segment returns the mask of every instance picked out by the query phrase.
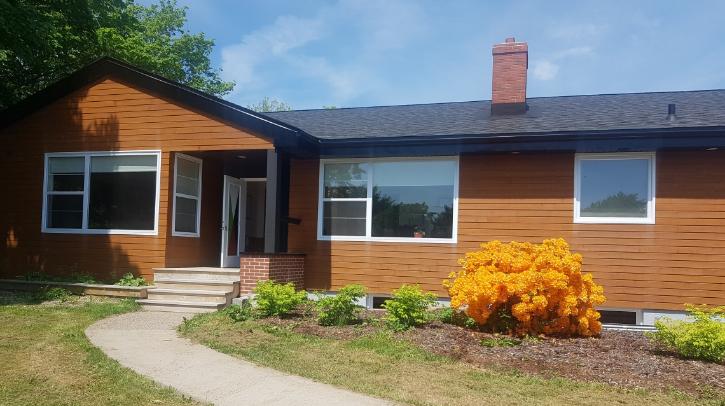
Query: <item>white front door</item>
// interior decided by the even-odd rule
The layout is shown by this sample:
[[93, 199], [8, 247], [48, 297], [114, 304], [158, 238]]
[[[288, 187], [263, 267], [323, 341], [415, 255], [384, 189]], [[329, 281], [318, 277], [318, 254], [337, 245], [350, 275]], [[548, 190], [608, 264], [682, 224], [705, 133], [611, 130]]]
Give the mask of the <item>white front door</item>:
[[243, 233], [246, 214], [246, 192], [245, 182], [239, 179], [224, 175], [224, 179], [222, 217], [221, 262], [221, 267], [239, 267], [240, 263], [240, 257], [239, 253], [244, 249], [243, 245], [244, 237]]

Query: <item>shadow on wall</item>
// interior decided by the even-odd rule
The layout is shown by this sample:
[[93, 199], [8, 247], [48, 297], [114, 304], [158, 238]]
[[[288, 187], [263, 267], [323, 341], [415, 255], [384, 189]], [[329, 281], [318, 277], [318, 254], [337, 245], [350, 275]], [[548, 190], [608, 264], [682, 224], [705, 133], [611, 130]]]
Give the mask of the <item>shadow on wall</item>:
[[[119, 137], [120, 125], [115, 111], [115, 103], [104, 100], [99, 91], [89, 97], [89, 87], [71, 94], [0, 130], [0, 134], [4, 147], [0, 153], [0, 182], [3, 186], [4, 197], [0, 202], [0, 278], [14, 278], [37, 272], [57, 276], [76, 274], [88, 274], [101, 281], [113, 282], [126, 272], [139, 273], [138, 260], [131, 261], [126, 251], [118, 242], [141, 247], [152, 237], [70, 234], [41, 233], [43, 198], [44, 152], [109, 151], [119, 149]], [[113, 89], [107, 89], [105, 94], [113, 93]]]

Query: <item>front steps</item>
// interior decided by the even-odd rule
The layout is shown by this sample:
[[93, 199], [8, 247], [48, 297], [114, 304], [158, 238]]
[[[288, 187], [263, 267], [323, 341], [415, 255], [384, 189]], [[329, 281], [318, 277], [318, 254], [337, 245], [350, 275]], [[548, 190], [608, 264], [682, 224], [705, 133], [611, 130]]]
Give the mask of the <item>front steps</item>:
[[154, 269], [154, 288], [147, 289], [148, 299], [137, 300], [145, 310], [198, 313], [215, 311], [230, 305], [233, 298], [239, 296], [240, 274], [239, 270], [234, 268], [222, 268], [196, 267], [194, 268], [162, 268]]

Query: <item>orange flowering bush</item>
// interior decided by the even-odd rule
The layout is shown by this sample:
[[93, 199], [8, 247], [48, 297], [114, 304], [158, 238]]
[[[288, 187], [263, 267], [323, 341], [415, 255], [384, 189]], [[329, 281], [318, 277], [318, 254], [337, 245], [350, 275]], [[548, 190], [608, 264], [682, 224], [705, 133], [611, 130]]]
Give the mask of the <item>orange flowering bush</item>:
[[459, 262], [463, 268], [458, 272], [453, 272], [443, 284], [448, 290], [453, 308], [462, 309], [481, 326], [496, 331], [505, 331], [520, 335], [594, 336], [601, 332], [600, 314], [593, 308], [605, 302], [603, 288], [594, 282], [592, 274], [582, 274], [582, 256], [571, 252], [566, 241], [560, 238], [544, 240], [542, 244], [492, 241], [482, 244], [480, 251], [468, 253]]

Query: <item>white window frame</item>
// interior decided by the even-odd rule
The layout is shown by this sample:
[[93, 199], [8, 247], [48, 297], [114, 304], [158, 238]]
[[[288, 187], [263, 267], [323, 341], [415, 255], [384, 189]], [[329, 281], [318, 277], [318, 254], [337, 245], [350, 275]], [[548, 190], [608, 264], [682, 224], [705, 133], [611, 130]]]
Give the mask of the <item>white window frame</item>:
[[[656, 176], [656, 152], [625, 152], [623, 153], [584, 153], [576, 154], [575, 159], [574, 182], [574, 223], [593, 224], [655, 224]], [[629, 159], [647, 159], [649, 163], [648, 168], [649, 171], [648, 176], [647, 217], [640, 218], [632, 217], [600, 217], [580, 216], [581, 202], [581, 162], [588, 160], [627, 160]]]
[[[172, 236], [181, 237], [197, 238], [200, 237], [200, 228], [201, 206], [202, 201], [201, 197], [202, 193], [202, 180], [203, 160], [195, 157], [180, 153], [175, 153], [174, 164], [174, 180], [172, 218]], [[180, 159], [193, 162], [199, 165], [198, 196], [193, 196], [177, 192], [178, 162]], [[176, 231], [176, 205], [177, 197], [180, 197], [197, 201], [196, 210], [196, 232], [193, 233]]]
[[[410, 157], [329, 159], [320, 159], [319, 166], [318, 201], [317, 240], [325, 241], [357, 241], [415, 243], [421, 244], [434, 243], [453, 244], [457, 243], [458, 221], [459, 168], [459, 156], [442, 156], [440, 157]], [[324, 198], [324, 164], [339, 164], [389, 162], [401, 162], [403, 161], [453, 161], [455, 165], [453, 184], [453, 215], [452, 238], [426, 238], [404, 237], [372, 237], [372, 213], [373, 165], [368, 165], [367, 198]], [[323, 235], [323, 201], [366, 201], [366, 236], [329, 236]]]
[[[43, 184], [41, 230], [42, 233], [68, 234], [83, 234], [106, 235], [112, 234], [131, 235], [158, 235], [159, 208], [160, 204], [161, 150], [134, 150], [132, 151], [102, 151], [66, 152], [44, 153], [44, 175]], [[128, 155], [147, 155], [156, 157], [156, 190], [154, 220], [154, 228], [150, 230], [106, 229], [92, 229], [88, 228], [88, 212], [90, 188], [90, 165], [92, 157], [107, 156], [126, 156]], [[53, 228], [47, 227], [47, 198], [49, 194], [48, 189], [49, 159], [58, 157], [79, 157], [85, 159], [84, 172], [83, 209], [82, 228]]]

